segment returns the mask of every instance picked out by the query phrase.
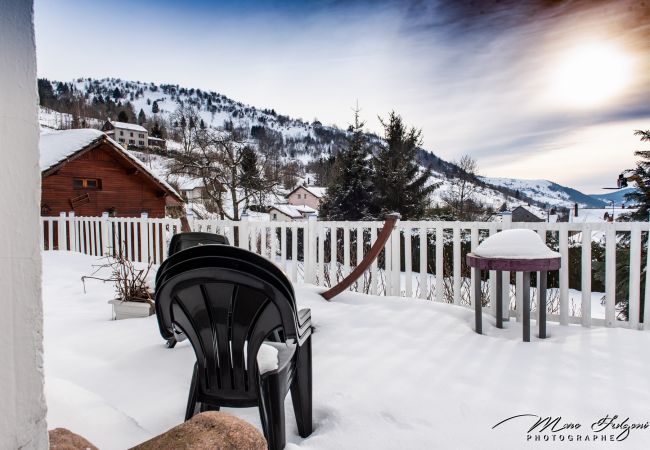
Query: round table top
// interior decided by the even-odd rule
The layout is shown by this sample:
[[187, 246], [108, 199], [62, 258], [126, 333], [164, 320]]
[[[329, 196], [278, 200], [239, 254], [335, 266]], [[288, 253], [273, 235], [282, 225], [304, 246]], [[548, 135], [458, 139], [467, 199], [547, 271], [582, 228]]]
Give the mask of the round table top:
[[484, 270], [515, 271], [528, 272], [558, 270], [561, 265], [561, 257], [531, 259], [517, 258], [505, 258], [489, 257], [489, 258], [477, 256], [470, 252], [466, 257], [466, 261], [468, 266]]

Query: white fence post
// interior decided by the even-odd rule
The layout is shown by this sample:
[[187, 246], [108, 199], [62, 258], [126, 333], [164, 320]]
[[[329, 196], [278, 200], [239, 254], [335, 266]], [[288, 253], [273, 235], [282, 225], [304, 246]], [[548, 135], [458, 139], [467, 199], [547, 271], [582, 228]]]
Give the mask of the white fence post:
[[111, 255], [111, 244], [112, 236], [111, 223], [109, 220], [109, 216], [108, 212], [104, 212], [101, 217], [101, 232], [102, 252], [102, 256], [106, 256]]
[[58, 236], [58, 250], [68, 250], [67, 243], [66, 225], [67, 221], [65, 212], [60, 212], [57, 226]]
[[248, 220], [248, 216], [245, 212], [241, 217], [238, 228], [239, 234], [239, 248], [242, 248], [248, 251], [249, 247], [249, 238], [248, 231], [249, 225]]
[[615, 326], [616, 322], [615, 311], [615, 296], [616, 288], [615, 284], [616, 280], [616, 232], [613, 223], [608, 223], [606, 226], [605, 272], [606, 284], [605, 283], [606, 295], [606, 326]]
[[581, 320], [582, 326], [589, 327], [591, 326], [591, 278], [592, 274], [591, 253], [591, 230], [589, 226], [587, 226], [582, 230], [581, 267], [581, 304]]
[[69, 221], [69, 236], [70, 242], [69, 249], [72, 251], [77, 251], [77, 252], [81, 251], [78, 244], [77, 233], [77, 229], [74, 210], [68, 213]]
[[305, 267], [304, 269], [305, 273], [305, 283], [316, 284], [316, 266], [317, 262], [316, 253], [317, 252], [316, 245], [317, 240], [316, 228], [317, 218], [316, 214], [309, 214], [307, 225], [304, 229], [305, 236], [304, 237], [305, 242], [303, 252], [303, 259]]
[[148, 213], [142, 211], [141, 216], [139, 223], [141, 256], [143, 262], [148, 263], [150, 262], [149, 247], [149, 232], [148, 217]]

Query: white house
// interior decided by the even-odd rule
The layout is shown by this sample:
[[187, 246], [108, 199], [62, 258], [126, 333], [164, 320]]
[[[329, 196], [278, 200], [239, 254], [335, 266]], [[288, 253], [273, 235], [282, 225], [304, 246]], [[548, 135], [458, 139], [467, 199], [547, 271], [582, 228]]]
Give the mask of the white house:
[[274, 204], [269, 209], [270, 221], [287, 221], [304, 220], [313, 214], [317, 214], [317, 210], [308, 206], [304, 205], [278, 204]]
[[102, 129], [107, 135], [124, 146], [130, 146], [142, 148], [147, 148], [149, 144], [148, 131], [142, 126], [136, 124], [107, 120], [103, 126]]
[[293, 189], [290, 193], [286, 195], [287, 201], [289, 204], [294, 206], [303, 205], [317, 210], [320, 206], [320, 204], [326, 193], [326, 187], [321, 187], [306, 185], [300, 185]]

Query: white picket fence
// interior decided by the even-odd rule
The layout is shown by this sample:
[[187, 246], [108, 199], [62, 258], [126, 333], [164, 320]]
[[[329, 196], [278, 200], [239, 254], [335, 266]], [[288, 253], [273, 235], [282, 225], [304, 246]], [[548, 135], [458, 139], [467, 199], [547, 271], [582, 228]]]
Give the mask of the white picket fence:
[[[505, 228], [526, 228], [534, 230], [545, 240], [556, 239], [563, 262], [559, 274], [559, 287], [554, 290], [557, 302], [550, 301], [551, 309], [547, 316], [548, 320], [566, 324], [618, 326], [640, 329], [644, 328], [639, 319], [641, 303], [641, 275], [648, 265], [650, 251], [642, 261], [642, 250], [647, 247], [650, 234], [650, 224], [644, 222], [600, 223], [544, 223], [399, 221], [380, 256], [350, 289], [371, 294], [411, 297], [468, 306], [475, 302], [474, 291], [469, 288], [471, 279], [464, 262], [465, 254], [487, 237]], [[231, 243], [260, 254], [273, 261], [284, 270], [293, 282], [332, 287], [350, 272], [368, 251], [383, 226], [383, 222], [326, 222], [313, 220], [298, 222], [273, 222], [205, 220], [190, 220], [192, 230], [224, 234]], [[41, 241], [43, 250], [69, 250], [97, 256], [111, 255], [119, 251], [133, 261], [160, 263], [166, 258], [168, 244], [172, 236], [181, 230], [180, 219], [85, 217], [63, 214], [59, 217], [42, 217]], [[591, 304], [592, 240], [605, 241], [605, 317], [592, 317]], [[629, 319], [622, 318], [615, 303], [617, 241], [629, 240], [629, 261], [625, 261], [629, 270]], [[579, 304], [569, 302], [569, 246], [580, 246], [582, 284]], [[512, 298], [510, 305], [504, 302], [512, 315], [519, 320], [523, 275], [518, 273], [512, 286], [509, 273], [503, 273], [504, 298]], [[488, 280], [483, 282], [483, 305], [494, 313], [494, 300], [496, 293], [496, 272], [491, 272]], [[644, 303], [649, 305], [650, 277], [646, 277]], [[650, 308], [644, 308], [643, 323], [650, 324]]]

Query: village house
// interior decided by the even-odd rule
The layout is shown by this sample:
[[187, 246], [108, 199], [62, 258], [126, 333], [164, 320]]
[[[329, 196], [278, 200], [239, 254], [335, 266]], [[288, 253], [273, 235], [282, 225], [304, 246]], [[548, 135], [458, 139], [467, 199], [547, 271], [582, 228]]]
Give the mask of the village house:
[[317, 214], [317, 210], [305, 205], [275, 204], [269, 208], [270, 221], [286, 221], [305, 220], [311, 215]]
[[79, 216], [99, 216], [106, 211], [113, 216], [132, 217], [147, 213], [149, 217], [165, 218], [166, 207], [182, 205], [183, 201], [180, 195], [167, 183], [152, 172], [131, 153], [101, 131], [90, 129], [73, 129], [75, 130], [55, 131], [40, 134], [40, 167], [42, 175], [42, 187], [41, 210], [43, 216], [56, 216], [63, 212], [73, 212]]
[[320, 209], [320, 204], [326, 193], [326, 187], [321, 187], [306, 185], [300, 185], [293, 189], [290, 193], [286, 195], [287, 202], [291, 205], [302, 205], [307, 206], [316, 210]]
[[107, 120], [101, 129], [110, 137], [124, 146], [143, 148], [147, 148], [149, 145], [148, 131], [143, 127], [139, 125], [130, 123]]

